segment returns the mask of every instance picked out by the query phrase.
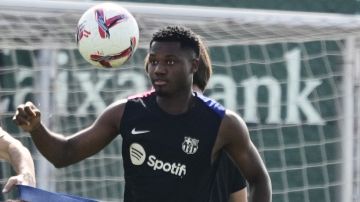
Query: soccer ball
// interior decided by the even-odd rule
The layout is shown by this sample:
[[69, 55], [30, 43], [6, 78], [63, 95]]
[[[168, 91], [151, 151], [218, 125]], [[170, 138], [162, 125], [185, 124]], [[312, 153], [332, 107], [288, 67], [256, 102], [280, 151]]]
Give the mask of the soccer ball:
[[81, 17], [78, 22], [76, 37], [76, 42], [80, 53], [86, 61], [98, 67], [110, 68], [119, 67], [129, 59], [136, 50], [139, 42], [139, 30], [137, 22], [131, 13], [121, 6], [114, 3], [102, 3], [89, 8]]

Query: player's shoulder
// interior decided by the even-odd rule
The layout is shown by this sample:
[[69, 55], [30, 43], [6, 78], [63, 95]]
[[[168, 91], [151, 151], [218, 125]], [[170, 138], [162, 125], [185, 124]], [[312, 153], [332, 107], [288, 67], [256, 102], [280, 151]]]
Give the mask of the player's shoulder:
[[143, 99], [148, 97], [152, 97], [150, 96], [154, 95], [155, 91], [152, 89], [147, 91], [146, 91], [132, 95], [131, 95], [126, 99], [130, 100]]
[[208, 108], [212, 110], [218, 114], [219, 116], [223, 117], [225, 113], [226, 110], [224, 106], [215, 100], [204, 95], [200, 93], [194, 92], [194, 96], [202, 103]]
[[127, 99], [120, 99], [115, 101], [105, 108], [105, 109], [100, 115], [100, 117], [108, 119], [111, 119], [108, 121], [114, 121], [121, 117], [124, 111], [127, 101]]
[[127, 99], [122, 99], [115, 101], [105, 108], [105, 109], [98, 117], [98, 121], [95, 122], [95, 125], [99, 127], [104, 127], [105, 124], [108, 127], [115, 126], [115, 128], [119, 128], [119, 123], [121, 120], [124, 113], [125, 108], [127, 101]]
[[242, 117], [236, 112], [230, 109], [226, 109], [225, 112], [224, 118], [225, 118], [229, 121], [233, 121], [237, 122], [239, 121], [243, 122], [244, 121]]
[[150, 91], [147, 91], [128, 96], [127, 98], [114, 101], [114, 102], [107, 107], [107, 109], [113, 111], [111, 110], [116, 110], [125, 108], [125, 106], [129, 103], [133, 102], [137, 102], [139, 100], [145, 99], [151, 97], [154, 93], [154, 91], [152, 90], [148, 90]]
[[243, 119], [239, 114], [232, 110], [228, 109], [226, 109], [225, 112], [224, 118], [224, 122], [225, 122], [231, 125], [235, 124], [238, 125], [246, 125], [245, 121]]
[[108, 106], [109, 109], [120, 108], [125, 106], [128, 100], [126, 99], [119, 99], [121, 100], [117, 100], [112, 103]]
[[147, 109], [151, 106], [154, 106], [156, 101], [156, 94], [154, 90], [151, 90], [147, 91], [130, 96], [127, 99], [126, 108], [131, 110], [138, 109], [140, 110]]

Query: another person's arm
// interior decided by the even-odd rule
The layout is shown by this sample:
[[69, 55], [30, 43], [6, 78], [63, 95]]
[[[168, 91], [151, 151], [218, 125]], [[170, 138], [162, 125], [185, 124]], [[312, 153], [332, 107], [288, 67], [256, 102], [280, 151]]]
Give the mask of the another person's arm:
[[6, 160], [11, 164], [17, 175], [10, 177], [9, 179], [3, 188], [3, 193], [9, 192], [16, 184], [20, 184], [32, 186], [36, 186], [35, 172], [33, 160], [30, 153], [28, 149], [24, 147], [22, 143], [18, 140], [9, 135], [9, 134], [0, 127], [0, 158]]

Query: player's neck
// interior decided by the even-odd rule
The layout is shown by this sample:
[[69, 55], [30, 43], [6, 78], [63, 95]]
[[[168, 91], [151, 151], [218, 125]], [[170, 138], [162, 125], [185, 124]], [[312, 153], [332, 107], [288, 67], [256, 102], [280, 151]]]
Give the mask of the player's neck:
[[192, 91], [190, 91], [188, 92], [171, 96], [158, 96], [157, 98], [157, 102], [160, 108], [167, 113], [172, 114], [181, 114], [187, 112], [190, 106], [191, 106], [192, 100], [193, 94], [192, 96]]

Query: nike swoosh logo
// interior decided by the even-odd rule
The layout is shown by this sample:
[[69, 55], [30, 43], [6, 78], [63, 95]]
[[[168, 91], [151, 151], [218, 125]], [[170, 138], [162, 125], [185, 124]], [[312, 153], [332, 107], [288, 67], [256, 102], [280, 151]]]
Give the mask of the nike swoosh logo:
[[150, 132], [149, 130], [136, 130], [136, 128], [133, 128], [131, 132], [131, 134], [135, 135], [140, 134], [142, 134]]

